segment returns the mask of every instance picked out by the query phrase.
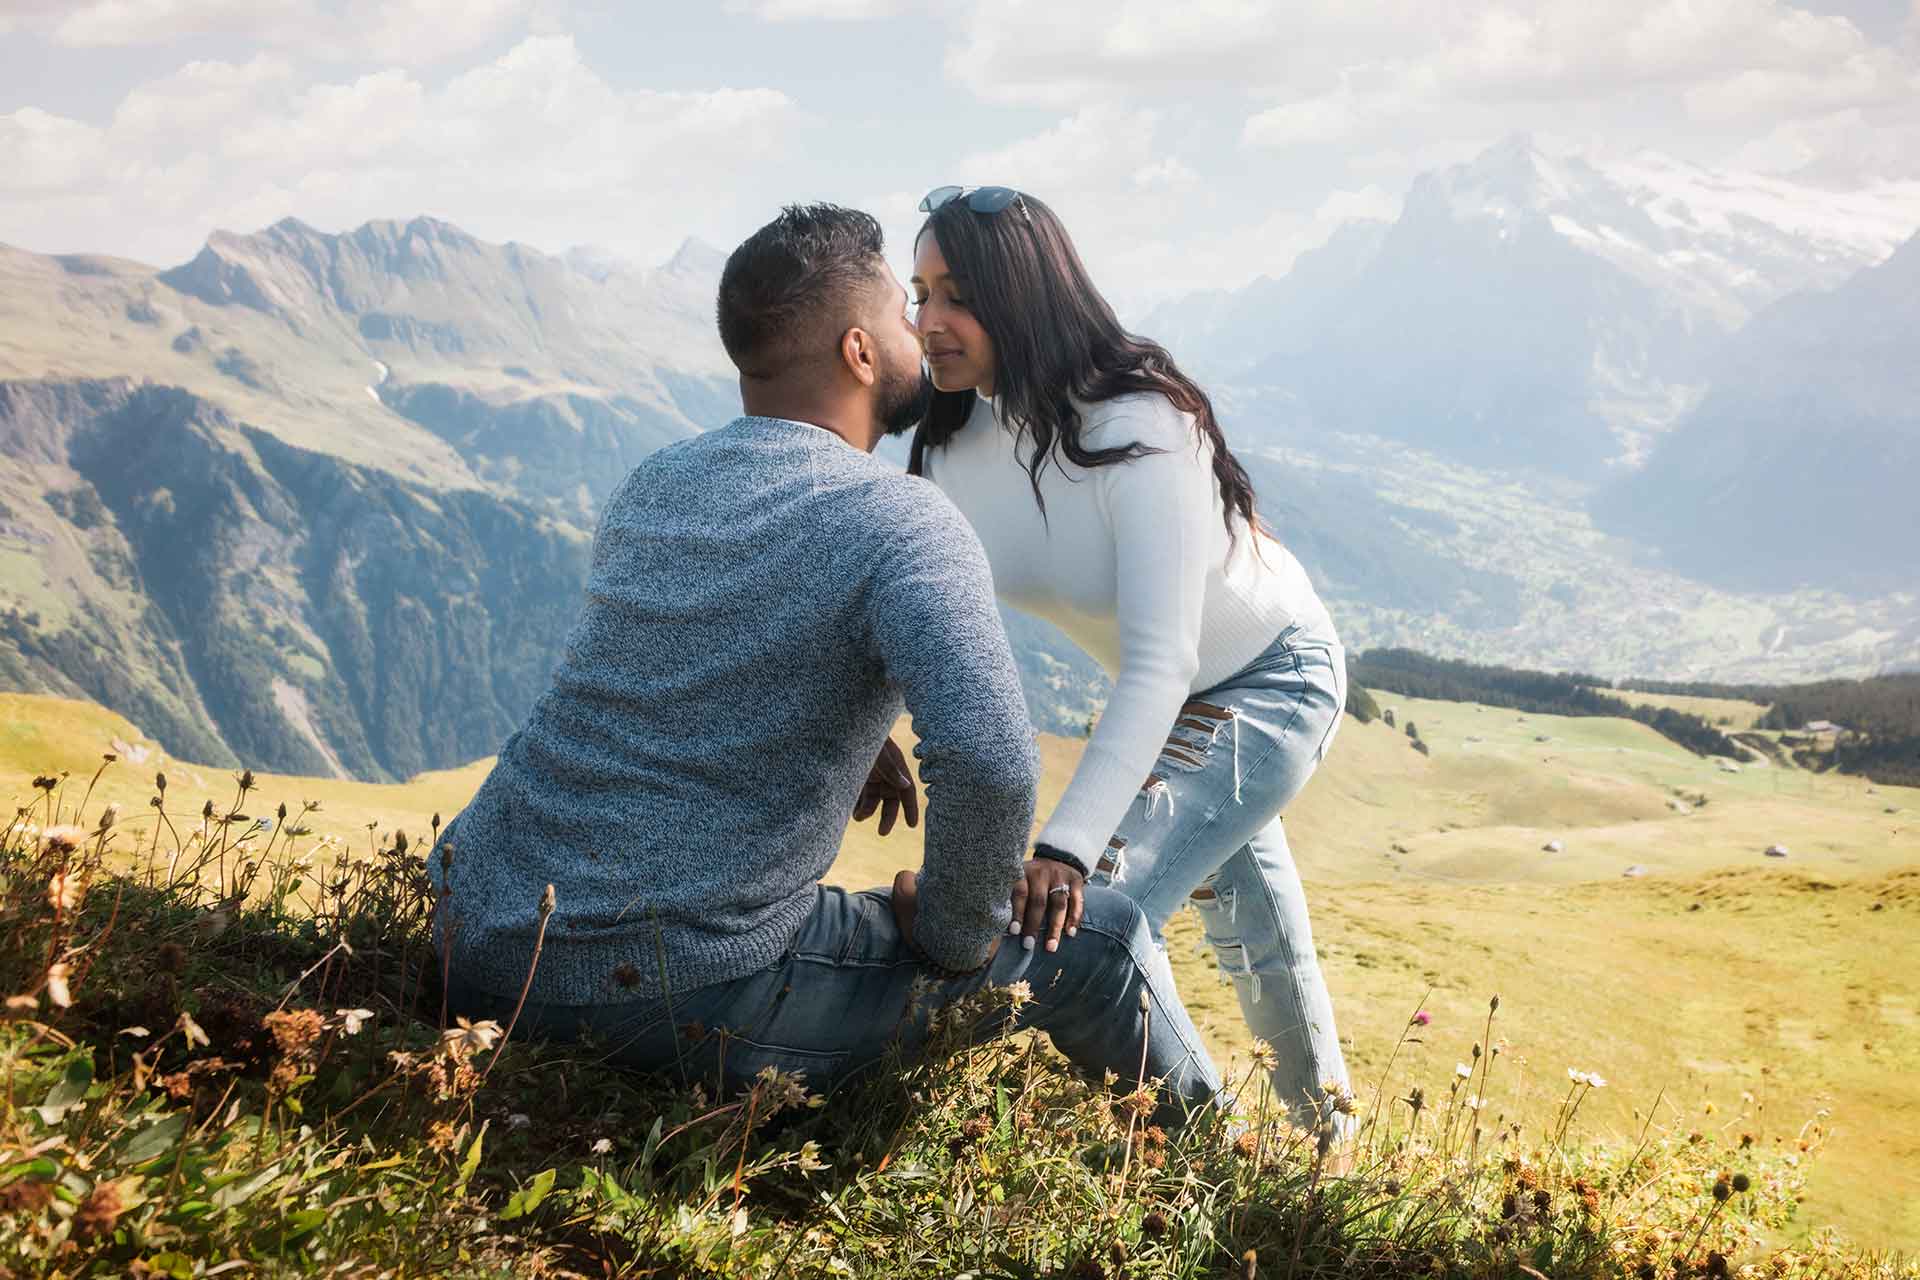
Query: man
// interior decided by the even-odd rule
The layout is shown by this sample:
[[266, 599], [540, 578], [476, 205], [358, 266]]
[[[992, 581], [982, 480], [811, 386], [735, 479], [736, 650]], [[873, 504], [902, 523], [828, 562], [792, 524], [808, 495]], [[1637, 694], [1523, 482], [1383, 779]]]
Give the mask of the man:
[[[1001, 947], [1032, 821], [1037, 770], [1031, 731], [979, 542], [940, 491], [869, 456], [877, 440], [916, 423], [929, 395], [904, 290], [884, 261], [879, 225], [864, 213], [822, 205], [789, 208], [732, 253], [717, 299], [721, 339], [740, 372], [745, 417], [651, 455], [610, 496], [597, 531], [584, 608], [551, 684], [466, 810], [451, 825], [438, 930], [456, 1013], [507, 1020], [527, 987], [521, 1028], [561, 1038], [589, 1028], [631, 1066], [688, 1070], [733, 1085], [771, 1064], [823, 1088], [925, 1038], [911, 1007], [1026, 978], [1035, 994], [1016, 1020], [1048, 1031], [1065, 1054], [1091, 1071], [1164, 1081], [1168, 1107], [1208, 1098], [1219, 1083], [1137, 908], [1118, 893], [1087, 889], [1073, 937], [1057, 948]], [[904, 698], [917, 730], [927, 797], [925, 866], [897, 877], [892, 894], [822, 887], [851, 813], [915, 800], [903, 759], [882, 746]]]

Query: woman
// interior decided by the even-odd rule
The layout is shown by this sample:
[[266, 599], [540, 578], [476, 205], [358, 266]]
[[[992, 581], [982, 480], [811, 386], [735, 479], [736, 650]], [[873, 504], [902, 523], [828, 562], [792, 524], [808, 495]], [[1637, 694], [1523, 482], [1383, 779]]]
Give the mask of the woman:
[[1004, 187], [943, 188], [925, 198], [911, 290], [936, 396], [914, 439], [911, 469], [933, 480], [968, 517], [985, 546], [1000, 599], [1057, 625], [1109, 671], [1115, 688], [1071, 781], [1043, 830], [1016, 899], [1013, 930], [1052, 949], [1073, 933], [1085, 878], [1125, 891], [1141, 905], [1157, 938], [1176, 907], [1193, 904], [1223, 970], [1232, 976], [1249, 1030], [1275, 1048], [1274, 1087], [1298, 1122], [1319, 1129], [1324, 1146], [1349, 1124], [1331, 1103], [1349, 1090], [1330, 1001], [1314, 950], [1304, 896], [1280, 817], [1332, 743], [1345, 698], [1344, 655], [1328, 615], [1299, 564], [1260, 523], [1247, 474], [1227, 447], [1206, 395], [1158, 345], [1128, 334], [1093, 284], [1056, 215], [1037, 198]]

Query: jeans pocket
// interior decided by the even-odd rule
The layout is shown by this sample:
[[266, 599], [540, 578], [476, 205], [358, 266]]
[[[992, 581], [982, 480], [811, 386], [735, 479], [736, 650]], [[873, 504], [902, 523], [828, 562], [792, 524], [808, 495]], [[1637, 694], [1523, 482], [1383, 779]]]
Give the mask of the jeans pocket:
[[835, 1083], [851, 1056], [849, 1049], [810, 1049], [733, 1033], [722, 1036], [720, 1064], [730, 1088], [743, 1086], [770, 1068], [783, 1074], [801, 1076], [812, 1091], [823, 1091]]

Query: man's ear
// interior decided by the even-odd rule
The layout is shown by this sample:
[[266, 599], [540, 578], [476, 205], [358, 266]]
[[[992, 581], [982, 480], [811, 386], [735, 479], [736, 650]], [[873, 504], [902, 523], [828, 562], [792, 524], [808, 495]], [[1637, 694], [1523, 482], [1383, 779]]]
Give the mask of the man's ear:
[[880, 354], [874, 336], [862, 328], [852, 327], [843, 334], [840, 351], [843, 360], [854, 377], [864, 386], [872, 386], [878, 381], [878, 362]]

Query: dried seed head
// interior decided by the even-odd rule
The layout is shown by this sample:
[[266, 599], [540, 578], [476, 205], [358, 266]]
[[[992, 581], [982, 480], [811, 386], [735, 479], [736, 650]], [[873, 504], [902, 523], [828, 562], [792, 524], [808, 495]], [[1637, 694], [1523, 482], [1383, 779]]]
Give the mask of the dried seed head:
[[1715, 1181], [1712, 1187], [1712, 1198], [1717, 1202], [1723, 1203], [1732, 1196], [1732, 1188], [1728, 1179], [1721, 1177]]
[[1745, 1172], [1734, 1174], [1731, 1180], [1731, 1189], [1737, 1193], [1745, 1193], [1750, 1190], [1751, 1180]]
[[622, 962], [613, 969], [612, 976], [615, 982], [623, 988], [632, 989], [638, 986], [641, 980], [641, 975], [637, 967], [629, 962]]
[[277, 818], [280, 822], [284, 822], [288, 813], [288, 809], [285, 803], [281, 802], [277, 808], [276, 814]]
[[88, 834], [76, 824], [61, 824], [48, 827], [42, 831], [41, 836], [49, 851], [59, 854], [66, 854], [78, 851]]
[[1165, 1214], [1158, 1210], [1154, 1210], [1147, 1213], [1142, 1219], [1141, 1228], [1143, 1236], [1149, 1239], [1161, 1239], [1168, 1233], [1169, 1224]]
[[167, 789], [167, 779], [164, 772], [157, 772], [155, 776], [155, 784], [158, 791], [164, 794]]
[[1497, 1012], [1501, 1002], [1500, 994], [1496, 993], [1491, 996], [1489, 1004], [1489, 1014]]
[[540, 905], [540, 913], [543, 919], [551, 915], [556, 908], [557, 900], [555, 886], [550, 883], [545, 886]]
[[115, 801], [106, 805], [103, 809], [98, 820], [97, 831], [104, 832], [112, 828], [117, 821], [121, 806]]
[[54, 911], [63, 914], [73, 912], [84, 898], [85, 887], [78, 875], [64, 868], [52, 876], [48, 889], [48, 902]]
[[395, 830], [393, 841], [393, 847], [396, 854], [404, 855], [408, 850], [410, 843], [408, 838], [403, 830]]
[[74, 1219], [76, 1234], [82, 1237], [104, 1236], [111, 1233], [124, 1209], [123, 1201], [118, 1187], [112, 1182], [103, 1182], [95, 1187], [76, 1213]]
[[211, 820], [214, 813], [214, 807], [211, 799], [209, 799], [203, 804], [202, 815], [203, 820]]
[[255, 777], [251, 769], [244, 769], [237, 779], [238, 786], [242, 794], [255, 788]]

